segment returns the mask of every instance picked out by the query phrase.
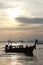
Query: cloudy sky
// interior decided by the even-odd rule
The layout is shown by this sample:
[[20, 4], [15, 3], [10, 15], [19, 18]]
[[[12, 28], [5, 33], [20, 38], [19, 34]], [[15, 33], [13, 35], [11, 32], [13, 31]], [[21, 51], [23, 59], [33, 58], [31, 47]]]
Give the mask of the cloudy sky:
[[25, 40], [33, 40], [37, 38], [41, 40], [43, 40], [43, 0], [0, 0], [0, 40], [9, 40], [7, 39], [16, 40], [22, 39]]

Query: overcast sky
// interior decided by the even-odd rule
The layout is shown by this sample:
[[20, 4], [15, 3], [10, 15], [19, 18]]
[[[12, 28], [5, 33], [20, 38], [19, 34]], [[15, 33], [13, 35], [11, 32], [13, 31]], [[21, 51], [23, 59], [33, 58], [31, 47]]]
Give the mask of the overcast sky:
[[8, 40], [9, 38], [13, 40], [17, 40], [21, 39], [26, 40], [31, 40], [32, 39], [33, 40], [37, 38], [41, 40], [43, 40], [43, 0], [0, 0], [0, 40]]

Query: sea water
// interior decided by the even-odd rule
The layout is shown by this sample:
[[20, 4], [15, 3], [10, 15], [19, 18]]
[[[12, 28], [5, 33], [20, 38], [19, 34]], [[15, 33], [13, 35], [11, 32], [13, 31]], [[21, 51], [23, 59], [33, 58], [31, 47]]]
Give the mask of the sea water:
[[[26, 56], [25, 54], [21, 53], [5, 53], [4, 48], [6, 44], [7, 43], [0, 43], [0, 65], [43, 65], [43, 43], [42, 45], [38, 45], [36, 46], [36, 50], [34, 50], [32, 58], [31, 56]], [[28, 44], [30, 47], [30, 45], [34, 45], [32, 41], [32, 44], [30, 41], [29, 43], [17, 43], [18, 45], [21, 44], [25, 45]]]

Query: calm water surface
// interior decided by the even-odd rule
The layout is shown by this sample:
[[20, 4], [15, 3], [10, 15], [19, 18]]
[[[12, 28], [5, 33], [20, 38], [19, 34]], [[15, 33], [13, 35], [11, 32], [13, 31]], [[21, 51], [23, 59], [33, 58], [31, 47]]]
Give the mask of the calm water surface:
[[[35, 54], [33, 55], [35, 56], [31, 57], [27, 56], [22, 53], [5, 53], [4, 51], [4, 47], [6, 43], [0, 43], [0, 65], [43, 65], [43, 49], [39, 49], [39, 48], [43, 48], [43, 45], [38, 45], [36, 51], [35, 49], [33, 53]], [[30, 43], [23, 43], [23, 45], [27, 44], [30, 45], [34, 45]], [[22, 43], [17, 43], [20, 44]]]

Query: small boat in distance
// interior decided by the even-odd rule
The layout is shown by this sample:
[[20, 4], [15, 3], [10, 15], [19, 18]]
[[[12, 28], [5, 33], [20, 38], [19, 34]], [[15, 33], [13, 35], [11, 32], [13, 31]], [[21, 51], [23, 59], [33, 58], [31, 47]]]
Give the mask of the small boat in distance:
[[[15, 53], [13, 52], [18, 53], [20, 53], [29, 54], [29, 55], [33, 53], [34, 49], [36, 49], [36, 46], [37, 40], [36, 40], [34, 45], [33, 46], [29, 46], [29, 48], [27, 44], [25, 48], [23, 45], [14, 46], [6, 44], [8, 45], [5, 45], [5, 52], [8, 53], [8, 52], [11, 53]], [[12, 42], [11, 41], [11, 43], [12, 43]]]

